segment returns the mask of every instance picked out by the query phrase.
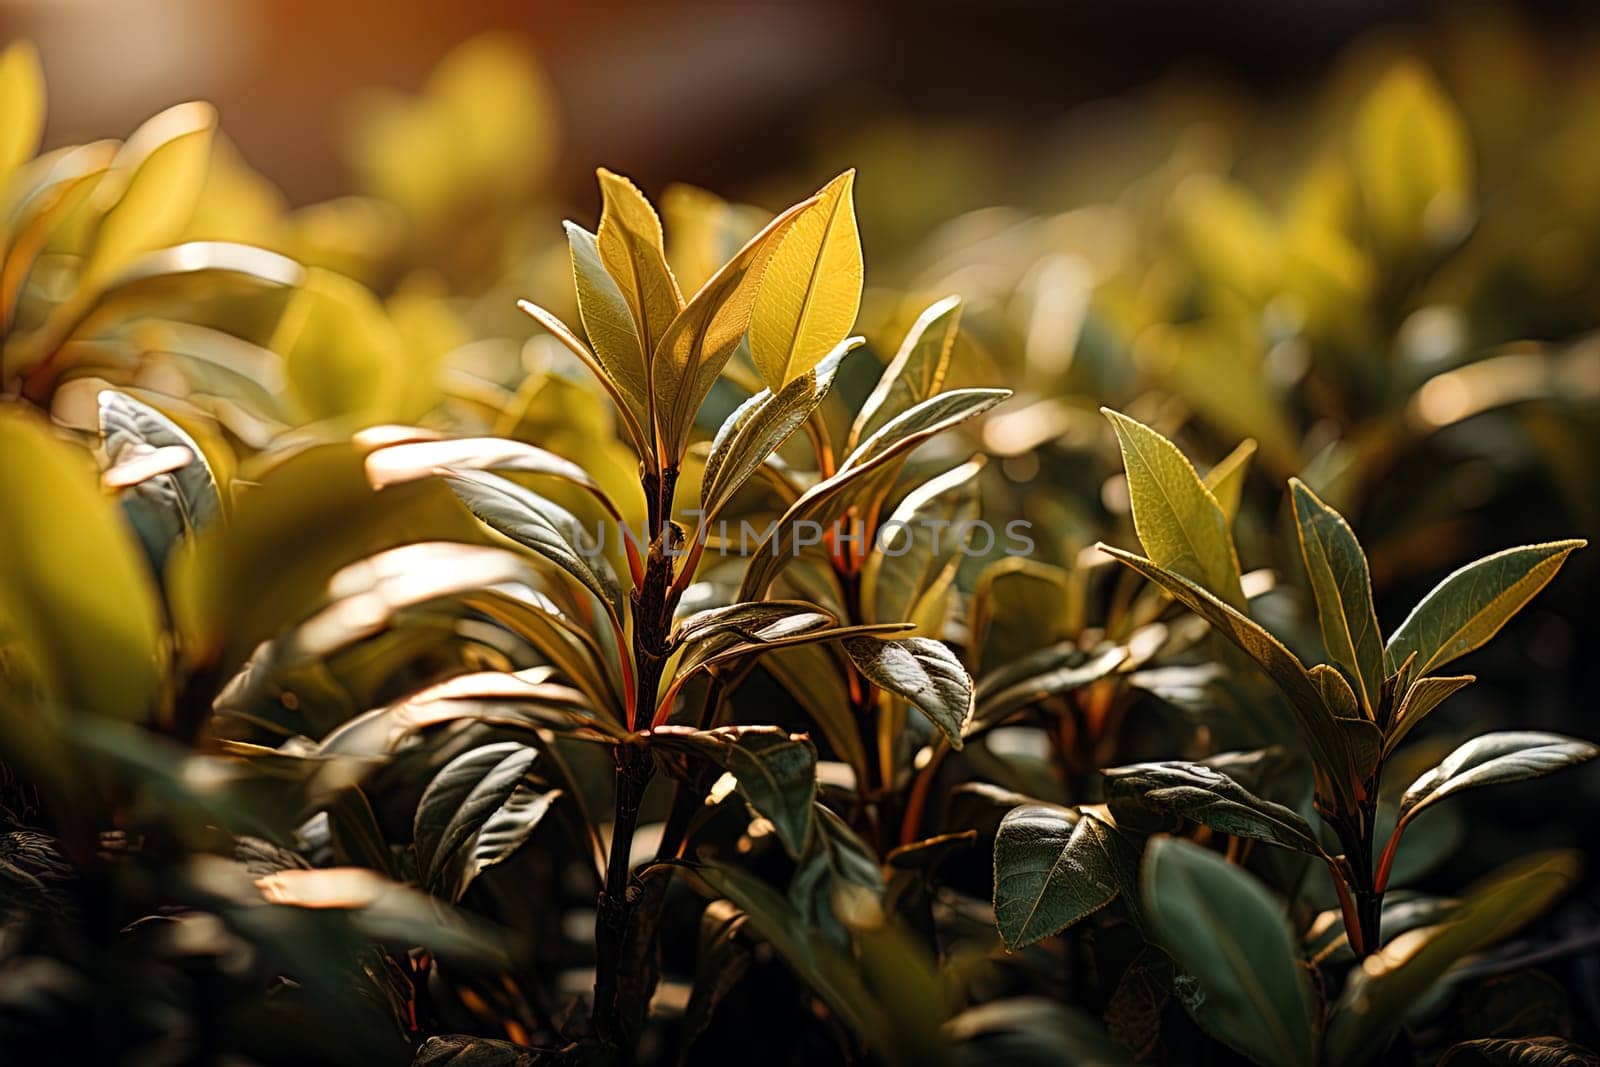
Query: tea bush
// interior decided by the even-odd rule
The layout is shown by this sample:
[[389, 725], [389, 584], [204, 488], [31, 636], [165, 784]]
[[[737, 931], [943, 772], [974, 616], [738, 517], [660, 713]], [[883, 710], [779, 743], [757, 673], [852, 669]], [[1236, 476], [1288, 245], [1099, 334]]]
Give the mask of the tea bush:
[[[1274, 207], [1241, 177], [1175, 163], [1108, 204], [1057, 215], [971, 217], [958, 249], [890, 247], [886, 288], [868, 289], [852, 169], [775, 215], [674, 186], [654, 205], [627, 177], [599, 169], [599, 224], [557, 227], [542, 181], [558, 137], [540, 73], [493, 37], [454, 52], [419, 95], [367, 98], [351, 140], [360, 195], [293, 210], [226, 142], [203, 103], [165, 110], [127, 138], [37, 153], [46, 92], [34, 51], [14, 43], [0, 57], [0, 692], [0, 1047], [19, 1061], [508, 1064], [733, 1060], [916, 1063], [1591, 1063], [1592, 993], [1562, 983], [1593, 968], [1593, 891], [1583, 876], [1582, 819], [1544, 782], [1460, 814], [1481, 788], [1538, 778], [1600, 754], [1547, 705], [1577, 704], [1560, 652], [1497, 638], [1584, 542], [1513, 543], [1520, 478], [1565, 488], [1576, 533], [1594, 525], [1583, 450], [1595, 423], [1591, 294], [1496, 285], [1528, 264], [1477, 185], [1467, 123], [1417, 60], [1388, 67]], [[1466, 484], [1490, 521], [1468, 522], [1447, 505]], [[1503, 208], [1562, 219], [1568, 203]]]

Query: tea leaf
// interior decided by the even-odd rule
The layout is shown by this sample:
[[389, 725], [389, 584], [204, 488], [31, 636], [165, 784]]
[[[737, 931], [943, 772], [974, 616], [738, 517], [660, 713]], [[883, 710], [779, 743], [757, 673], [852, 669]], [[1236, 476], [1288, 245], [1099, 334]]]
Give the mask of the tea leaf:
[[635, 452], [643, 463], [654, 464], [654, 436], [646, 431], [650, 426], [649, 418], [640, 419], [640, 402], [624, 392], [593, 351], [577, 337], [567, 325], [547, 310], [526, 300], [520, 300], [517, 307], [546, 329], [588, 369], [610, 398], [618, 411]]
[[0, 105], [0, 186], [20, 166], [33, 157], [38, 148], [45, 120], [45, 85], [37, 51], [29, 41], [15, 41], [0, 51]]
[[854, 170], [848, 170], [819, 190], [812, 203], [795, 220], [773, 256], [760, 285], [750, 323], [750, 346], [753, 362], [770, 389], [780, 391], [806, 373], [849, 333], [859, 308], [864, 270], [853, 202]]
[[1125, 466], [1136, 532], [1151, 561], [1192, 581], [1241, 612], [1246, 604], [1239, 582], [1239, 565], [1227, 519], [1218, 503], [1179, 450], [1170, 441], [1144, 425], [1108, 408], [1101, 409], [1116, 431]]
[[99, 288], [140, 254], [176, 241], [193, 212], [205, 180], [217, 118], [212, 106], [194, 101], [169, 108], [147, 121], [127, 139], [109, 171], [92, 193], [103, 214], [78, 282], [87, 291]]
[[504, 438], [477, 437], [411, 441], [376, 449], [367, 455], [365, 465], [368, 478], [375, 489], [463, 470], [507, 470], [558, 478], [588, 491], [613, 518], [620, 518], [616, 507], [595, 480], [578, 464], [535, 446]]
[[1458, 569], [1438, 584], [1417, 606], [1387, 641], [1386, 664], [1393, 671], [1413, 652], [1418, 653], [1414, 674], [1419, 677], [1485, 644], [1555, 576], [1569, 554], [1587, 543], [1580, 539], [1506, 549]]
[[944, 391], [916, 404], [887, 422], [848, 454], [838, 470], [842, 475], [846, 470], [873, 466], [889, 455], [898, 454], [910, 445], [917, 444], [931, 436], [987, 410], [1011, 395], [1011, 390], [975, 388]]
[[1314, 592], [1324, 644], [1331, 659], [1357, 681], [1361, 707], [1367, 718], [1374, 719], [1382, 702], [1382, 688], [1385, 675], [1382, 637], [1373, 606], [1370, 576], [1366, 557], [1349, 525], [1296, 478], [1290, 481], [1301, 551]]
[[903, 339], [900, 347], [857, 414], [847, 440], [847, 448], [852, 449], [894, 418], [938, 393], [946, 378], [961, 316], [960, 297], [949, 296], [931, 305], [921, 314]]
[[404, 417], [400, 404], [406, 389], [405, 372], [408, 360], [403, 339], [375, 296], [355, 280], [321, 269], [311, 271], [300, 290], [296, 292], [273, 333], [269, 347], [284, 359], [290, 400], [306, 419], [330, 419], [345, 416], [368, 422]]
[[537, 750], [516, 742], [503, 742], [472, 748], [449, 762], [434, 776], [422, 795], [415, 812], [413, 832], [423, 883], [433, 889], [443, 886], [446, 875], [462, 859], [460, 855], [493, 815], [500, 811], [524, 779], [538, 756]]
[[661, 463], [674, 467], [682, 458], [698, 409], [749, 327], [760, 282], [780, 242], [812, 201], [807, 200], [781, 213], [757, 234], [688, 301], [657, 344], [651, 360], [651, 379]]
[[1454, 693], [1475, 681], [1475, 675], [1445, 677], [1441, 676], [1425, 677], [1400, 690], [1404, 694], [1384, 741], [1384, 756], [1389, 755], [1410, 730]]
[[911, 491], [882, 525], [861, 573], [862, 616], [873, 621], [912, 619], [921, 596], [957, 566], [969, 528], [980, 517], [977, 478], [984, 464], [976, 459], [936, 477]]
[[836, 521], [851, 504], [865, 510], [876, 505], [880, 494], [886, 493], [899, 473], [905, 456], [928, 438], [990, 408], [1010, 395], [1008, 390], [972, 389], [944, 392], [896, 417], [849, 455], [833, 476], [809, 488], [779, 519], [773, 531], [754, 551], [740, 588], [738, 600], [758, 600], [789, 559], [799, 554], [795, 542], [799, 531], [808, 523], [821, 527]]
[[918, 637], [888, 640], [865, 637], [845, 639], [843, 646], [850, 659], [870, 682], [915, 706], [944, 734], [954, 749], [962, 748], [964, 731], [971, 718], [974, 707], [972, 681], [956, 656], [942, 642]]
[[686, 649], [718, 637], [746, 641], [759, 639], [759, 632], [771, 625], [797, 616], [818, 617], [829, 623], [836, 621], [833, 616], [810, 602], [771, 600], [727, 605], [694, 613], [679, 623], [671, 642], [673, 647]]
[[189, 435], [159, 411], [123, 393], [105, 389], [98, 395], [99, 423], [106, 453], [113, 464], [122, 464], [156, 449], [179, 448], [187, 451], [191, 458], [186, 463], [127, 488], [123, 495], [124, 507], [137, 530], [159, 531], [160, 543], [148, 545], [159, 568], [164, 562], [168, 548], [182, 535], [191, 534], [220, 515], [221, 506], [217, 484], [199, 446]]
[[1337, 1067], [1373, 1062], [1383, 1052], [1413, 1006], [1435, 988], [1436, 981], [1461, 958], [1501, 940], [1543, 912], [1576, 882], [1580, 867], [1579, 856], [1570, 852], [1553, 852], [1512, 861], [1475, 885], [1462, 897], [1460, 907], [1446, 922], [1403, 932], [1367, 958], [1351, 974], [1331, 1014], [1324, 1044], [1325, 1061]]
[[1058, 807], [1033, 804], [1015, 808], [1002, 819], [995, 841], [994, 906], [998, 927], [1006, 947], [1013, 952], [1050, 936], [1086, 918], [1114, 900], [1122, 888], [1113, 857], [1107, 850], [1107, 835], [1116, 833], [1092, 815]]
[[650, 426], [650, 365], [646, 353], [650, 351], [639, 332], [640, 328], [628, 299], [613, 276], [606, 270], [596, 236], [574, 223], [566, 222], [579, 313], [595, 358], [626, 404], [629, 416], [641, 426]]
[[763, 390], [750, 397], [726, 419], [714, 437], [702, 481], [702, 523], [709, 523], [725, 506], [747, 479], [807, 420], [825, 398], [844, 356], [864, 341], [859, 337], [846, 339], [812, 369], [804, 373], [777, 392]]
[[0, 407], [0, 627], [7, 665], [23, 677], [34, 676], [61, 706], [124, 720], [143, 720], [160, 690], [164, 657], [158, 599], [147, 568], [115, 502], [103, 495], [89, 455], [57, 437], [47, 424], [15, 407]]
[[1162, 945], [1199, 984], [1199, 1003], [1185, 1005], [1206, 1030], [1259, 1063], [1290, 1067], [1314, 1062], [1316, 1046], [1312, 996], [1283, 907], [1255, 878], [1213, 853], [1182, 839], [1157, 837], [1148, 844], [1142, 880], [1146, 913]]
[[663, 234], [659, 220], [649, 202], [629, 180], [602, 168], [597, 171], [602, 193], [603, 207], [597, 238], [598, 250], [605, 269], [615, 281], [632, 314], [641, 346], [641, 358], [653, 352], [684, 304], [665, 257]]
[[1009, 556], [982, 569], [972, 595], [968, 624], [971, 645], [977, 652], [975, 660], [981, 679], [994, 669], [1069, 639], [1068, 603], [1072, 596], [1070, 576], [1067, 571], [1020, 556]]
[[1422, 775], [1408, 787], [1399, 804], [1397, 830], [1429, 806], [1465, 789], [1530, 779], [1585, 762], [1600, 754], [1600, 746], [1555, 734], [1536, 732], [1507, 731], [1484, 734], [1461, 745], [1434, 768]]
[[1235, 449], [1209, 469], [1203, 479], [1206, 488], [1211, 491], [1230, 526], [1237, 517], [1251, 462], [1257, 449], [1255, 440], [1246, 438]]
[[1127, 798], [1156, 811], [1189, 819], [1225, 834], [1264, 841], [1313, 856], [1324, 855], [1313, 828], [1296, 811], [1252, 794], [1224, 772], [1202, 763], [1162, 762], [1131, 765], [1103, 770], [1107, 799]]
[[814, 806], [813, 825], [815, 829], [807, 853], [800, 861], [791, 880], [788, 896], [802, 916], [814, 924], [820, 933], [842, 949], [850, 948], [850, 933], [839, 916], [836, 901], [849, 901], [849, 894], [865, 894], [881, 904], [885, 891], [885, 882], [875, 854], [848, 826], [842, 819], [820, 802]]

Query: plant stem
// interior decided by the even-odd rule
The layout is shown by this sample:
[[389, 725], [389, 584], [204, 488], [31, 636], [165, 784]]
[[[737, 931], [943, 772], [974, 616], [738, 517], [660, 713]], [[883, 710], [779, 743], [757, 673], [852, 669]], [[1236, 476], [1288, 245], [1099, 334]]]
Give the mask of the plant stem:
[[[594, 1034], [625, 1063], [631, 1063], [648, 996], [647, 984], [627, 974], [629, 950], [636, 923], [639, 893], [632, 880], [631, 849], [643, 799], [655, 771], [653, 757], [639, 734], [614, 749], [615, 790], [612, 832], [604, 884], [597, 899], [595, 926], [596, 978], [591, 1023]], [[659, 477], [647, 471], [641, 476], [648, 504], [651, 541], [642, 579], [632, 593], [633, 643], [631, 653], [636, 675], [633, 706], [629, 710], [629, 730], [647, 729], [654, 718], [656, 699], [667, 656], [674, 602], [673, 567], [677, 528], [670, 520], [677, 471], [668, 467]]]

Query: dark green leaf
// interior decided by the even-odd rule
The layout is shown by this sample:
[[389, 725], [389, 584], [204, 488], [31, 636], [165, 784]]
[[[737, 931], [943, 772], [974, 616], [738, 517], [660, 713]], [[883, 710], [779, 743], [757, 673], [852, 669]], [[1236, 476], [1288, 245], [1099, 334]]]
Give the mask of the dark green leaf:
[[1008, 949], [1016, 950], [1034, 943], [1080, 921], [1109, 904], [1120, 890], [1119, 880], [1105, 848], [1104, 835], [1113, 832], [1093, 816], [1069, 809], [1042, 805], [1026, 805], [1009, 812], [1000, 824], [995, 843], [994, 905], [998, 928]]
[[1315, 1061], [1316, 1040], [1312, 993], [1282, 906], [1254, 877], [1216, 855], [1185, 840], [1159, 837], [1148, 844], [1143, 874], [1143, 894], [1148, 921], [1176, 962], [1198, 982], [1200, 998], [1186, 1007], [1208, 1031], [1261, 1064], [1297, 1067]]
[[413, 832], [424, 885], [438, 887], [467, 844], [507, 802], [539, 756], [537, 750], [516, 742], [503, 742], [470, 749], [443, 767], [425, 789], [416, 809]]
[[1128, 798], [1157, 811], [1187, 818], [1225, 834], [1265, 841], [1313, 856], [1324, 855], [1313, 828], [1291, 808], [1257, 797], [1223, 772], [1203, 763], [1163, 762], [1132, 765], [1104, 770], [1107, 799]]
[[944, 733], [953, 748], [962, 748], [964, 732], [974, 709], [972, 682], [958, 658], [941, 642], [925, 638], [881, 640], [870, 636], [844, 639], [843, 647], [853, 663], [870, 682], [913, 705]]
[[656, 728], [650, 735], [654, 744], [704, 758], [733, 776], [739, 792], [753, 809], [772, 823], [780, 841], [791, 856], [798, 857], [804, 852], [811, 835], [813, 801], [816, 794], [816, 751], [808, 737], [767, 726], [731, 726], [702, 731], [671, 725]]

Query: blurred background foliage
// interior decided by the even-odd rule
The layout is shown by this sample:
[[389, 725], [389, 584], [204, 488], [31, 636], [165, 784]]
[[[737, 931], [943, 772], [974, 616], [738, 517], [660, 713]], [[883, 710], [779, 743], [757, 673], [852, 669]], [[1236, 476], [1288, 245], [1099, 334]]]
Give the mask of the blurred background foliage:
[[[391, 768], [371, 810], [330, 812], [304, 858], [269, 854], [300, 813], [349, 784], [338, 764], [246, 777], [234, 761], [284, 737], [322, 737], [352, 715], [469, 668], [526, 666], [528, 649], [399, 594], [408, 624], [378, 638], [354, 624], [334, 655], [212, 699], [261, 641], [313, 613], [338, 567], [410, 540], [485, 540], [427, 484], [376, 497], [361, 476], [361, 431], [391, 423], [515, 438], [579, 461], [637, 525], [645, 506], [610, 406], [562, 349], [515, 310], [524, 296], [575, 322], [563, 217], [594, 225], [593, 165], [630, 174], [661, 207], [677, 278], [692, 290], [782, 206], [852, 166], [868, 277], [858, 330], [869, 338], [828, 401], [836, 419], [856, 409], [918, 315], [941, 296], [963, 298], [949, 386], [1004, 384], [1018, 394], [942, 456], [984, 450], [983, 513], [1033, 522], [1035, 566], [967, 561], [945, 607], [974, 676], [1057, 640], [1125, 643], [1150, 614], [1089, 546], [1129, 536], [1127, 489], [1100, 404], [1126, 410], [1178, 441], [1204, 471], [1249, 438], [1256, 448], [1234, 507], [1256, 612], [1302, 648], [1316, 643], [1281, 483], [1297, 474], [1353, 521], [1371, 557], [1378, 613], [1387, 622], [1457, 564], [1511, 544], [1600, 534], [1600, 77], [1592, 25], [1576, 10], [1334, 4], [1293, 12], [1246, 2], [1200, 13], [1184, 5], [800, 6], [633, 5], [604, 15], [557, 6], [155, 3], [136, 17], [110, 2], [0, 2], [0, 39], [23, 40], [0, 60], [5, 267], [0, 272], [0, 390], [93, 441], [110, 385], [167, 416], [211, 464], [216, 506], [239, 520], [169, 565], [177, 533], [139, 525], [134, 545], [84, 457], [24, 415], [4, 424], [6, 506], [62, 516], [0, 543], [10, 562], [33, 560], [34, 586], [4, 589], [7, 683], [117, 719], [66, 732], [37, 723], [4, 738], [35, 780], [0, 797], [13, 825], [0, 861], [27, 872], [25, 893], [49, 893], [58, 847], [82, 858], [119, 847], [94, 835], [141, 790], [280, 817], [259, 829], [262, 872], [356, 859], [405, 880], [377, 837], [414, 803], [421, 780]], [[12, 1017], [46, 1015], [93, 983], [126, 991], [127, 1031], [163, 1035], [197, 955], [238, 982], [282, 969], [307, 976], [287, 998], [325, 1013], [357, 1055], [391, 1055], [429, 972], [424, 952], [376, 954], [367, 939], [383, 935], [492, 967], [498, 950], [470, 921], [448, 928], [397, 885], [339, 887], [368, 903], [361, 911], [262, 909], [249, 883], [205, 861], [210, 823], [176, 805], [141, 846], [176, 862], [87, 895], [100, 928], [119, 928], [125, 899], [180, 901], [190, 909], [140, 927], [153, 949], [114, 939], [75, 945], [76, 974], [26, 952], [37, 930], [5, 942]], [[1588, 552], [1473, 665], [1482, 680], [1429, 723], [1441, 736], [1493, 725], [1592, 734], [1594, 553]], [[1069, 708], [1053, 730], [1054, 777], [1025, 732], [965, 757], [1003, 785], [1073, 803], [1081, 774], [1105, 763], [1276, 740], [1249, 733], [1215, 739], [1170, 688], [1129, 684]], [[1547, 814], [1590, 809], [1594, 778], [1578, 774], [1436, 822], [1419, 870], [1456, 887], [1494, 858], [1584, 839], [1582, 820]], [[494, 1015], [528, 1038], [564, 990], [467, 979], [432, 1007], [459, 1030]], [[486, 878], [484, 910], [531, 942], [526, 973], [572, 966], [555, 915], [518, 914], [512, 886]], [[115, 605], [57, 648], [30, 647], [27, 621], [41, 594]], [[1516, 996], [1592, 1041], [1600, 1015], [1591, 955], [1584, 987]], [[43, 792], [94, 794], [54, 845], [25, 838]], [[1593, 929], [1600, 903], [1592, 873], [1547, 934]], [[337, 945], [318, 960], [240, 960], [237, 937], [257, 946]], [[554, 900], [584, 897], [532, 849], [520, 859]], [[744, 393], [723, 382], [700, 427], [713, 431]], [[553, 485], [548, 494], [583, 517], [600, 516], [582, 491]], [[249, 1009], [239, 1032], [269, 1032], [272, 1002]], [[236, 750], [187, 751], [207, 723]], [[1011, 971], [969, 979], [973, 989], [1025, 986]], [[984, 855], [954, 879], [982, 898]], [[787, 683], [761, 674], [749, 684], [759, 702]], [[58, 558], [96, 560], [94, 572], [61, 573]], [[349, 991], [350, 967], [383, 995]], [[430, 774], [460, 749], [423, 754]]]

